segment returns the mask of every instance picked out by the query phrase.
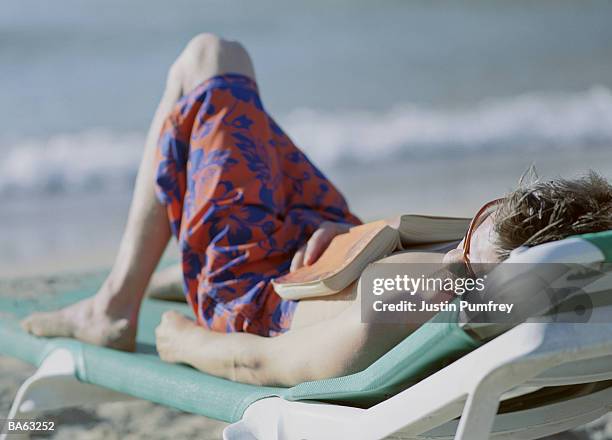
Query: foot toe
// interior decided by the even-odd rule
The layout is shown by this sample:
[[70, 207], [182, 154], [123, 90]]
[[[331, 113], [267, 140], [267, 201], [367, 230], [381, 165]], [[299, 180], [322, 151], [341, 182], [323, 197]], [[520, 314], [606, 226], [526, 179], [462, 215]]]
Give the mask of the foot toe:
[[63, 317], [59, 312], [50, 312], [48, 313], [35, 313], [24, 319], [21, 323], [22, 328], [26, 331], [36, 336], [42, 337], [45, 336], [50, 337], [54, 336], [61, 337], [70, 337], [72, 334], [72, 330], [71, 326]]

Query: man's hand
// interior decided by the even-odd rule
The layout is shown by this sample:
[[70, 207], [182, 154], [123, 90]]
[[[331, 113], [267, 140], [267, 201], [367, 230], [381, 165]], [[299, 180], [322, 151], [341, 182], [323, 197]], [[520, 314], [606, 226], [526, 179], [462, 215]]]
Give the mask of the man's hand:
[[173, 310], [165, 312], [162, 316], [161, 321], [155, 331], [156, 339], [156, 348], [161, 359], [167, 362], [174, 363], [185, 362], [183, 352], [187, 345], [186, 340], [190, 331], [196, 326], [195, 322], [178, 312]]
[[331, 222], [327, 221], [322, 223], [319, 227], [313, 234], [305, 245], [300, 248], [295, 254], [291, 262], [290, 271], [292, 272], [303, 266], [311, 265], [318, 260], [318, 259], [328, 246], [332, 239], [338, 235], [349, 231], [351, 225], [345, 223]]

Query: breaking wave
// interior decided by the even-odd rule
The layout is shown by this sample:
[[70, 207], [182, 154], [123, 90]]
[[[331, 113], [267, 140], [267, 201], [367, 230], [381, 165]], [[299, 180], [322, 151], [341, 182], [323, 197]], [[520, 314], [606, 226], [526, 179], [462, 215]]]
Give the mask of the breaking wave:
[[[484, 102], [469, 108], [441, 109], [402, 105], [383, 111], [324, 111], [300, 108], [279, 119], [281, 125], [318, 165], [329, 169], [350, 161], [357, 164], [410, 157], [439, 158], [473, 152], [529, 151], [546, 149], [561, 150], [612, 146], [612, 92], [605, 87], [595, 87], [584, 92], [557, 94], [529, 94]], [[43, 139], [24, 139], [0, 143], [0, 196], [18, 193], [65, 193], [91, 191], [125, 191], [131, 188], [136, 174], [144, 140], [143, 133], [115, 133], [108, 130], [97, 129], [78, 133], [56, 135]]]

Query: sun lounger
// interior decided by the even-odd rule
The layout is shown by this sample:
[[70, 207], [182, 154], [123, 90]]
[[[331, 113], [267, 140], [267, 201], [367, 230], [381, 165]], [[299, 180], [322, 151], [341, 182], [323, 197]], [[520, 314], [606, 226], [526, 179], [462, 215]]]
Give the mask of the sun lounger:
[[[39, 367], [37, 372], [20, 388], [8, 418], [85, 403], [139, 398], [232, 423], [224, 431], [225, 439], [307, 439], [342, 438], [373, 439], [386, 437], [414, 439], [433, 438], [454, 438], [474, 440], [492, 438], [536, 438], [583, 424], [609, 411], [612, 400], [612, 351], [612, 307], [604, 306], [593, 310], [594, 324], [541, 322], [521, 324], [484, 344], [477, 341], [455, 320], [443, 315], [438, 315], [365, 370], [349, 376], [300, 384], [291, 388], [260, 387], [232, 382], [198, 372], [188, 367], [164, 363], [155, 355], [154, 330], [164, 310], [174, 309], [189, 314], [186, 305], [146, 299], [141, 313], [137, 353], [126, 353], [60, 338], [44, 339], [25, 334], [18, 326], [18, 320], [35, 310], [54, 309], [91, 295], [99, 284], [101, 278], [89, 277], [79, 289], [26, 299], [0, 295], [0, 354], [16, 357]], [[582, 263], [612, 260], [612, 232], [577, 237], [515, 253], [512, 258], [518, 261], [543, 262], [569, 261]]]

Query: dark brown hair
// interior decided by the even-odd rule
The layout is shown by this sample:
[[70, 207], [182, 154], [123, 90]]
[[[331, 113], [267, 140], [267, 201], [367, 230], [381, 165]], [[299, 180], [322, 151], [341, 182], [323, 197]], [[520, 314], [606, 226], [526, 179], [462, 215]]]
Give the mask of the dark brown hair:
[[506, 196], [496, 211], [494, 219], [494, 229], [497, 235], [496, 243], [501, 257], [506, 258], [512, 250], [523, 245], [531, 246], [562, 239], [572, 235], [602, 231], [612, 229], [612, 186], [602, 177], [591, 170], [586, 176], [573, 179], [560, 178], [548, 181], [535, 181], [527, 185], [520, 183], [518, 188]]

